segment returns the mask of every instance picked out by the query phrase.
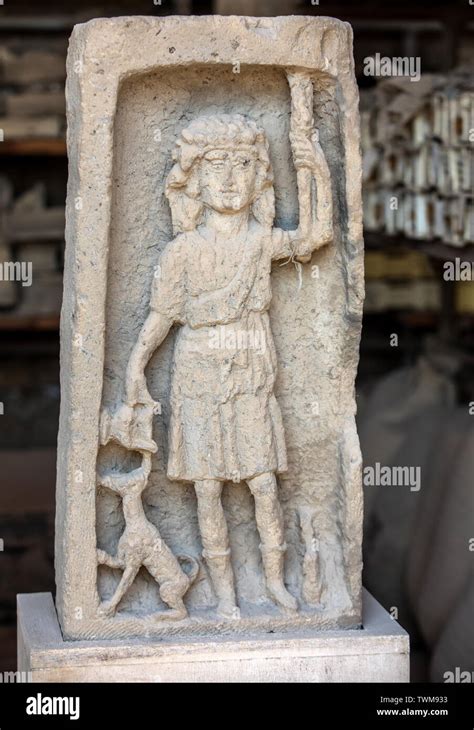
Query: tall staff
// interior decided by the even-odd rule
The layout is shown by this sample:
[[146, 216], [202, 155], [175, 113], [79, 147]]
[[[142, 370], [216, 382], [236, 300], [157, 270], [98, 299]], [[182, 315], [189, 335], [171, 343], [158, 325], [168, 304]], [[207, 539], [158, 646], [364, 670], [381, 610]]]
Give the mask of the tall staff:
[[[301, 233], [309, 234], [309, 239], [318, 241], [321, 246], [332, 239], [332, 196], [330, 186], [330, 174], [326, 159], [319, 143], [319, 134], [314, 125], [313, 104], [313, 83], [311, 78], [305, 71], [286, 71], [291, 94], [290, 140], [294, 162], [297, 172], [297, 179], [299, 210], [299, 229]], [[297, 260], [304, 263], [311, 259], [311, 252], [306, 255], [298, 255]], [[316, 196], [316, 202], [312, 199]]]

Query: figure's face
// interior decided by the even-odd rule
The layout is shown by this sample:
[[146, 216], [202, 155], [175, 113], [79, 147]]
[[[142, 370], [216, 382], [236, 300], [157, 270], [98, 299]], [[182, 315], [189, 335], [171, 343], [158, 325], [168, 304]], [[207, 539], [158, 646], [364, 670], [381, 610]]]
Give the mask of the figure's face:
[[253, 200], [255, 192], [256, 166], [256, 156], [253, 150], [244, 147], [233, 150], [224, 150], [218, 149], [209, 151], [200, 161], [198, 174], [201, 194], [201, 199], [205, 205], [219, 212], [230, 214], [239, 212], [249, 206]]

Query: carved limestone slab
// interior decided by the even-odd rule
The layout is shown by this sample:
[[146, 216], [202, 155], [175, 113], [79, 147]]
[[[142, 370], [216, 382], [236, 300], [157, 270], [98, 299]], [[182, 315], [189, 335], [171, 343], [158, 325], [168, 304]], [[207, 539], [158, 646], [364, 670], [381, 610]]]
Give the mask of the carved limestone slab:
[[285, 17], [267, 19], [215, 16], [99, 19], [75, 27], [69, 47], [67, 93], [70, 172], [67, 206], [65, 292], [61, 323], [62, 399], [59, 439], [56, 542], [57, 607], [64, 635], [70, 639], [197, 635], [359, 626], [361, 621], [361, 459], [355, 424], [354, 382], [358, 358], [363, 290], [358, 100], [353, 70], [351, 26], [329, 18]]

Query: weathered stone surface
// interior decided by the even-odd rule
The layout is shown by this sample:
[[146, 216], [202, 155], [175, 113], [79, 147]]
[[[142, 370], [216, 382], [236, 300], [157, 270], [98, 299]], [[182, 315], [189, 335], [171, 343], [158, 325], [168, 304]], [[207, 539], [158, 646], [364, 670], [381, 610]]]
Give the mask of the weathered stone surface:
[[298, 632], [263, 634], [244, 637], [187, 638], [183, 637], [144, 641], [140, 639], [88, 641], [63, 641], [51, 594], [43, 593], [18, 596], [18, 671], [28, 673], [32, 682], [283, 682], [409, 682], [409, 636], [365, 590], [363, 597], [363, 629], [320, 632], [314, 629]]
[[[352, 60], [352, 35], [349, 25], [329, 18], [290, 17], [265, 19], [214, 16], [95, 20], [75, 28], [69, 49], [67, 94], [70, 176], [68, 188], [64, 306], [62, 316], [62, 404], [59, 441], [56, 550], [58, 615], [66, 638], [105, 638], [160, 635], [238, 633], [267, 629], [354, 627], [361, 623], [361, 493], [360, 452], [354, 420], [354, 381], [358, 357], [363, 284], [357, 96]], [[267, 349], [229, 347], [235, 359], [229, 380], [220, 381], [228, 350], [225, 339], [208, 349], [202, 336], [243, 327], [243, 313], [250, 311], [267, 335], [264, 345], [276, 353], [268, 366]], [[230, 471], [228, 450], [221, 464], [204, 424], [214, 392], [221, 409], [217, 438], [237, 446], [236, 469]], [[265, 387], [253, 386], [248, 401], [223, 396], [223, 382], [235, 384], [235, 367], [247, 379], [249, 361], [258, 377], [266, 373]], [[194, 332], [201, 337], [195, 350], [179, 353]], [[183, 387], [192, 406], [181, 419]], [[219, 195], [226, 210], [214, 216]], [[275, 192], [275, 216], [271, 210], [272, 184]], [[224, 482], [222, 516], [218, 495]], [[223, 180], [228, 165], [230, 183]]]

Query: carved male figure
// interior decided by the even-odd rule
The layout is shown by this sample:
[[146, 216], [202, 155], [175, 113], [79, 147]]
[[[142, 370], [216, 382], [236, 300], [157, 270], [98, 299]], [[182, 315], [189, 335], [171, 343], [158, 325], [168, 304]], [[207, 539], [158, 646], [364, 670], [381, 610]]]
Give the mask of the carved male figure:
[[[280, 409], [274, 394], [277, 363], [269, 316], [272, 261], [290, 257], [307, 262], [313, 251], [332, 240], [332, 200], [329, 170], [312, 123], [312, 95], [311, 80], [289, 74], [293, 94], [292, 151], [298, 178], [300, 217], [298, 229], [287, 231], [274, 227], [274, 189], [267, 137], [253, 120], [238, 114], [222, 114], [197, 118], [179, 135], [166, 187], [176, 237], [167, 246], [160, 260], [160, 275], [153, 283], [149, 313], [128, 362], [123, 402], [114, 415], [114, 433], [126, 448], [135, 448], [131, 428], [136, 408], [152, 403], [144, 373], [147, 362], [173, 326], [178, 325], [172, 374], [168, 470], [169, 479], [194, 483], [203, 553], [218, 601], [218, 612], [225, 616], [236, 615], [236, 600], [227, 526], [220, 496], [225, 482], [246, 482], [253, 495], [267, 590], [271, 598], [286, 611], [296, 611], [297, 602], [284, 585], [285, 537], [276, 476], [287, 469], [286, 445]], [[253, 337], [238, 337], [242, 332], [255, 335], [260, 347], [238, 347], [242, 341], [251, 342]], [[222, 332], [227, 346], [216, 346], [216, 341], [223, 342]], [[218, 341], [214, 336], [218, 327], [220, 331]]]

